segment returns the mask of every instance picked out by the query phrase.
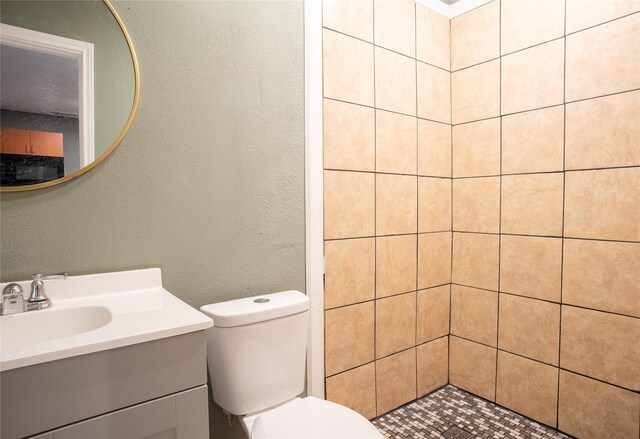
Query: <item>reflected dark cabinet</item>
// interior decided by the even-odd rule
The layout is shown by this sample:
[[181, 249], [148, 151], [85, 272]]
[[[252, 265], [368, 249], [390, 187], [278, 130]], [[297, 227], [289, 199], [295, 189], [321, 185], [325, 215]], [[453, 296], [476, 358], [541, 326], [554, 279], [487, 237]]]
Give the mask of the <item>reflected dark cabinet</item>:
[[42, 183], [64, 177], [64, 156], [63, 137], [62, 133], [18, 129], [1, 127], [0, 154], [0, 186], [22, 186]]
[[63, 137], [62, 133], [27, 130], [2, 127], [1, 132], [0, 153], [5, 154], [13, 154], [34, 156], [55, 157], [64, 157]]

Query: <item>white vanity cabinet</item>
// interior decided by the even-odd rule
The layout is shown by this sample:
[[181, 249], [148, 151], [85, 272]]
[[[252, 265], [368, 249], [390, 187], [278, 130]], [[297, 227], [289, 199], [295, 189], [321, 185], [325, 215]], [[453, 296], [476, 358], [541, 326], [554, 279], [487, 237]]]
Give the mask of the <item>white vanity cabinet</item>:
[[208, 437], [208, 396], [206, 384], [206, 347], [204, 330], [181, 335], [6, 371], [1, 373], [1, 438], [6, 439], [30, 438], [49, 439], [195, 439]]

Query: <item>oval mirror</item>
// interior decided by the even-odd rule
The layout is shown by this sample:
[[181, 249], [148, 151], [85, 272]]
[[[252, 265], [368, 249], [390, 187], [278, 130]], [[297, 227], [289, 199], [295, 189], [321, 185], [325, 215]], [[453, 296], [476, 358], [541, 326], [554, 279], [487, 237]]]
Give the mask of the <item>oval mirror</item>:
[[139, 91], [139, 72], [134, 50], [124, 25], [108, 0], [84, 0], [70, 1], [48, 0], [1, 0], [0, 5], [0, 191], [12, 191], [36, 189], [64, 182], [87, 172], [111, 153], [121, 141], [133, 120], [137, 106]]

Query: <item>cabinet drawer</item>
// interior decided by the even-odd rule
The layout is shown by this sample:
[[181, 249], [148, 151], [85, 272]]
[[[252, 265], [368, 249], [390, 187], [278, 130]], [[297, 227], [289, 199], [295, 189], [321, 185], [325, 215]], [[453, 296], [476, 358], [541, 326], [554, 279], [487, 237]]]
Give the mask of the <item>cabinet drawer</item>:
[[53, 439], [111, 439], [115, 438], [122, 439], [144, 439], [176, 428], [175, 396], [170, 396], [161, 399], [141, 404], [69, 426], [53, 432]]

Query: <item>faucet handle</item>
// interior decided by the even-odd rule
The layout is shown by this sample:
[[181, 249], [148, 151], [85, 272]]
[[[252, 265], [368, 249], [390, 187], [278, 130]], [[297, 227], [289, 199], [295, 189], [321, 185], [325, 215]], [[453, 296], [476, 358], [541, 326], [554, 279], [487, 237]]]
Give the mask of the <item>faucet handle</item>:
[[33, 281], [36, 282], [40, 282], [46, 280], [55, 280], [59, 279], [66, 280], [68, 277], [67, 271], [62, 273], [56, 274], [50, 274], [48, 275], [39, 273], [35, 274], [33, 274]]
[[51, 306], [51, 302], [45, 293], [45, 286], [43, 281], [46, 280], [67, 279], [69, 275], [65, 272], [63, 273], [47, 275], [39, 273], [33, 275], [33, 281], [31, 284], [31, 294], [27, 301], [29, 309], [43, 309]]

